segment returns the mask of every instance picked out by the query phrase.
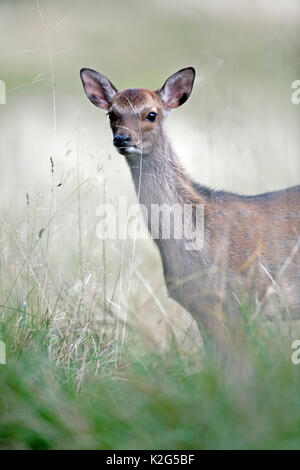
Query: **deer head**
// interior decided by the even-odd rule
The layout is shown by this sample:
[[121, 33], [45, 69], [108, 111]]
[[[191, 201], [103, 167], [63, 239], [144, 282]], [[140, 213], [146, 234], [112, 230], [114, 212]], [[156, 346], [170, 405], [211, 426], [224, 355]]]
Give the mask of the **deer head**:
[[190, 67], [181, 70], [170, 76], [162, 87], [156, 91], [140, 88], [129, 89], [119, 92], [106, 76], [92, 69], [84, 68], [80, 71], [81, 78], [85, 92], [90, 101], [98, 107], [108, 112], [111, 127], [113, 134], [113, 143], [120, 154], [128, 156], [146, 154], [150, 152], [154, 142], [163, 136], [163, 123], [169, 111], [183, 104], [189, 97], [192, 91], [195, 74], [194, 68]]

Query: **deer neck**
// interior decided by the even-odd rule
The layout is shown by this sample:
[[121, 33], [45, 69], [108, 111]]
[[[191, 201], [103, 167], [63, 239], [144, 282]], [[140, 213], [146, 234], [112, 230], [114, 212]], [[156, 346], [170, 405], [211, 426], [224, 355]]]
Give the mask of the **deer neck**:
[[[167, 238], [161, 235], [161, 224], [158, 235], [154, 233], [152, 222], [152, 213], [155, 207], [164, 205], [170, 208], [175, 205], [183, 207], [186, 203], [193, 207], [197, 204], [204, 205], [204, 196], [196, 191], [191, 181], [187, 176], [181, 166], [179, 161], [170, 144], [165, 137], [162, 142], [158, 140], [149, 153], [143, 155], [138, 157], [128, 157], [127, 159], [131, 172], [138, 198], [139, 203], [146, 209], [146, 216], [145, 221], [148, 226], [149, 231], [159, 248], [163, 264], [166, 279], [182, 279], [189, 274], [199, 270], [203, 261], [202, 248], [196, 256], [194, 251], [187, 251], [185, 238], [177, 238], [173, 237]], [[193, 227], [193, 217], [192, 214], [186, 224]], [[171, 227], [171, 231], [177, 228], [176, 223]]]
[[162, 139], [158, 139], [153, 145], [150, 151], [140, 156], [128, 156], [127, 161], [129, 165], [138, 198], [140, 204], [146, 206], [147, 210], [150, 210], [152, 204], [164, 204], [168, 205], [179, 204], [199, 204], [204, 203], [203, 199], [194, 188], [192, 182], [185, 173], [167, 137], [164, 135]]
[[[157, 141], [149, 153], [137, 158], [127, 158], [138, 198], [139, 203], [146, 208], [146, 224], [159, 249], [162, 261], [164, 274], [169, 295], [185, 306], [188, 298], [194, 299], [194, 295], [198, 288], [199, 278], [199, 273], [203, 272], [206, 257], [203, 243], [197, 244], [197, 248], [187, 249], [186, 237], [172, 238], [163, 238], [160, 224], [158, 235], [154, 233], [152, 222], [152, 213], [154, 205], [181, 206], [188, 204], [193, 207], [197, 204], [204, 204], [204, 197], [194, 187], [182, 168], [168, 140], [165, 138], [161, 141]], [[193, 215], [190, 215], [186, 225], [193, 228]], [[171, 222], [173, 234], [176, 230], [176, 223]], [[194, 280], [190, 282], [185, 282], [191, 275]]]

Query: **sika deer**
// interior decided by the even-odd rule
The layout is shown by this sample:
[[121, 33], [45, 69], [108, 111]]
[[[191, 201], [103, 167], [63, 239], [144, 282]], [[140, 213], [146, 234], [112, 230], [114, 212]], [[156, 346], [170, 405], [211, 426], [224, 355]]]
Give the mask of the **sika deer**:
[[[151, 213], [154, 204], [180, 205], [189, 204], [194, 207], [199, 204], [204, 205], [204, 244], [197, 249], [187, 250], [183, 239], [165, 239], [161, 236], [156, 240], [161, 256], [167, 288], [170, 295], [194, 316], [206, 344], [213, 344], [219, 349], [225, 340], [227, 326], [231, 327], [239, 320], [239, 300], [256, 301], [256, 309], [263, 309], [266, 316], [271, 316], [280, 311], [282, 315], [300, 316], [300, 185], [285, 190], [252, 196], [244, 196], [224, 191], [216, 191], [194, 183], [185, 173], [168, 139], [164, 126], [164, 121], [169, 111], [183, 104], [191, 95], [195, 74], [194, 68], [190, 67], [181, 70], [169, 77], [161, 89], [154, 91], [143, 89], [129, 89], [119, 92], [105, 76], [91, 69], [81, 69], [81, 77], [86, 95], [92, 103], [108, 112], [115, 148], [126, 158], [140, 202]], [[193, 214], [189, 222], [193, 227]], [[270, 299], [276, 299], [275, 305]]]

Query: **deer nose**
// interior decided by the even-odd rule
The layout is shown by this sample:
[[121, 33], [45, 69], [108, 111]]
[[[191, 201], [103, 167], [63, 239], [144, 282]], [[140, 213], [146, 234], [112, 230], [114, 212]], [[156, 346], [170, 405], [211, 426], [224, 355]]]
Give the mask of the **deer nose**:
[[131, 140], [131, 136], [129, 134], [126, 134], [122, 135], [115, 135], [113, 142], [114, 144], [117, 148], [124, 147], [128, 146]]

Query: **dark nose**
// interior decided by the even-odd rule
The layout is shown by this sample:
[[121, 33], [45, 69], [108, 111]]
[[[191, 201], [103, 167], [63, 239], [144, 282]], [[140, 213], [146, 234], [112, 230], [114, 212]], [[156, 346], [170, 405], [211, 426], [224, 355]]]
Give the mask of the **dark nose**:
[[131, 136], [129, 134], [125, 134], [123, 135], [115, 135], [113, 142], [116, 147], [121, 148], [119, 147], [124, 147], [128, 146], [131, 140]]

